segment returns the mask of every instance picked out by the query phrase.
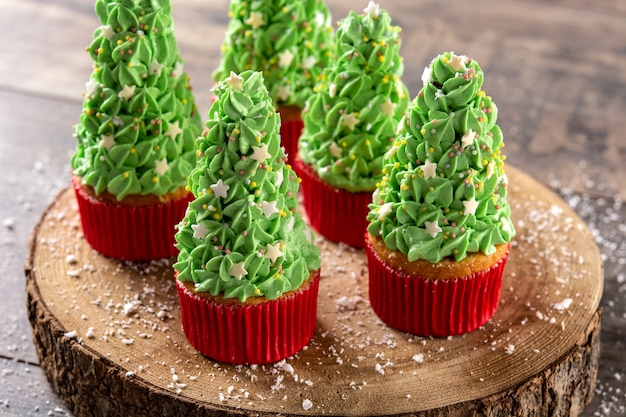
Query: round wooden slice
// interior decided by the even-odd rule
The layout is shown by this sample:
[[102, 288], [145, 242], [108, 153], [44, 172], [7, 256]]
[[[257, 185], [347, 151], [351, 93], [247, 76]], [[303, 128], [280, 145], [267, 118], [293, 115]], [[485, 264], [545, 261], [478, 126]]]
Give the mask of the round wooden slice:
[[33, 234], [26, 268], [29, 315], [41, 364], [54, 389], [76, 415], [164, 416], [255, 415], [402, 415], [433, 416], [492, 415], [523, 416], [533, 415], [576, 416], [592, 397], [598, 365], [600, 313], [598, 309], [604, 283], [601, 256], [587, 227], [557, 196], [522, 172], [509, 166], [510, 200], [518, 233], [513, 242], [503, 281], [501, 304], [490, 322], [470, 334], [442, 339], [420, 338], [385, 326], [368, 307], [367, 265], [364, 252], [319, 239], [323, 257], [316, 333], [311, 343], [297, 355], [277, 364], [261, 366], [234, 366], [215, 362], [200, 355], [188, 343], [182, 331], [171, 258], [149, 263], [118, 262], [98, 255], [82, 237], [73, 191], [65, 189], [45, 212]]

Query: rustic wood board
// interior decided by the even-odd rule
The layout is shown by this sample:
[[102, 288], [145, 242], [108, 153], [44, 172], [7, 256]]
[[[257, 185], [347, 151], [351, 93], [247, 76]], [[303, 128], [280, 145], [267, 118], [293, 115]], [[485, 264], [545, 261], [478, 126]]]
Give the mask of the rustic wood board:
[[107, 259], [94, 252], [83, 239], [72, 190], [64, 190], [44, 213], [31, 238], [31, 250], [26, 266], [29, 317], [41, 364], [54, 389], [76, 415], [206, 415], [238, 414], [249, 415], [403, 415], [435, 416], [486, 415], [578, 415], [593, 394], [598, 363], [600, 314], [598, 309], [603, 283], [602, 261], [589, 228], [556, 195], [519, 170], [509, 167], [510, 199], [518, 231], [505, 272], [500, 306], [493, 319], [479, 330], [466, 335], [441, 339], [421, 338], [393, 330], [382, 323], [370, 309], [367, 298], [367, 270], [364, 252], [318, 239], [324, 254], [316, 334], [307, 349], [279, 364], [262, 366], [235, 366], [216, 363], [200, 355], [189, 345], [182, 331], [170, 259], [147, 263], [126, 263]]

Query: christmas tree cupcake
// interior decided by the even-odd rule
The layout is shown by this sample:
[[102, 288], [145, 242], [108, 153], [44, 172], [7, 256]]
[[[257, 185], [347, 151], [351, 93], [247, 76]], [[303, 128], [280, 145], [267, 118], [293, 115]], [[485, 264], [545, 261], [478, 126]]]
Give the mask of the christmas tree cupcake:
[[202, 128], [194, 99], [173, 32], [170, 1], [149, 2], [97, 0], [95, 10], [102, 25], [96, 29], [92, 43], [87, 49], [94, 62], [93, 71], [85, 87], [83, 109], [79, 122], [75, 128], [77, 147], [71, 161], [73, 172], [72, 180], [78, 203], [84, 235], [88, 243], [104, 256], [128, 260], [149, 260], [175, 255], [174, 238], [175, 226], [183, 217], [191, 194], [186, 190], [187, 178], [196, 161], [194, 142]]
[[447, 336], [469, 332], [481, 326], [493, 316], [498, 304], [503, 270], [508, 256], [509, 244], [515, 233], [507, 200], [507, 178], [504, 171], [503, 136], [497, 124], [497, 107], [482, 89], [483, 73], [477, 61], [447, 52], [435, 58], [425, 70], [422, 77], [424, 85], [402, 121], [396, 142], [385, 156], [383, 179], [376, 189], [368, 218], [370, 222], [367, 243], [370, 302], [375, 312], [384, 322], [400, 330], [426, 336]]
[[337, 62], [323, 73], [323, 79], [307, 103], [304, 119], [305, 127], [300, 140], [296, 170], [303, 180], [302, 189], [304, 204], [312, 226], [321, 234], [332, 241], [343, 242], [356, 247], [363, 247], [367, 223], [366, 218], [373, 190], [382, 177], [382, 161], [384, 153], [391, 147], [396, 135], [397, 126], [409, 104], [407, 89], [401, 80], [403, 65], [399, 52], [401, 43], [399, 38], [400, 28], [392, 25], [389, 14], [371, 1], [363, 14], [350, 13], [340, 24], [337, 33]]
[[213, 75], [216, 82], [228, 77], [230, 72], [240, 73], [245, 70], [262, 71], [270, 95], [281, 117], [281, 142], [292, 161], [297, 151], [297, 144], [302, 128], [301, 112], [324, 68], [327, 67], [333, 55], [334, 37], [329, 9], [323, 0], [261, 0], [257, 1], [239, 0], [231, 0], [229, 16], [230, 20], [222, 49], [222, 59], [220, 65]]
[[261, 72], [246, 71], [240, 75], [232, 73], [214, 89], [217, 100], [211, 106], [205, 131], [196, 143], [199, 160], [189, 179], [189, 184], [194, 197], [176, 235], [177, 247], [180, 251], [175, 267], [184, 332], [193, 346], [205, 355], [220, 361], [239, 364], [259, 364], [277, 361], [296, 353], [310, 341], [315, 330], [320, 261], [320, 252], [313, 242], [313, 236], [298, 213], [296, 196], [299, 186], [299, 179], [285, 160], [279, 137], [280, 119], [267, 92]]

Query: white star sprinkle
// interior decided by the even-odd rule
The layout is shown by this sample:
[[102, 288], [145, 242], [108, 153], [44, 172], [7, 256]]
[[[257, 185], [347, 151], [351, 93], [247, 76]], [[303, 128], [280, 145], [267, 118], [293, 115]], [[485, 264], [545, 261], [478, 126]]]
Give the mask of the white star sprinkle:
[[273, 214], [275, 214], [279, 212], [278, 208], [276, 207], [277, 203], [277, 201], [268, 202], [264, 201], [262, 202], [261, 203], [261, 209], [266, 218], [270, 218]]
[[102, 36], [103, 36], [108, 40], [110, 41], [114, 37], [115, 33], [112, 28], [111, 25], [100, 26]]
[[393, 116], [394, 115], [397, 104], [391, 102], [390, 98], [387, 98], [386, 101], [380, 104], [381, 112], [382, 110], [383, 115], [389, 116]]
[[168, 169], [168, 163], [166, 158], [163, 158], [163, 159], [155, 161], [155, 165], [154, 172], [158, 174], [159, 175], [164, 175], [165, 173]]
[[336, 158], [340, 158], [342, 155], [342, 151], [341, 147], [338, 146], [336, 142], [333, 141], [329, 147], [330, 154], [334, 157]]
[[280, 251], [280, 242], [278, 242], [273, 245], [267, 243], [266, 250], [264, 257], [269, 259], [273, 263], [272, 264], [276, 262], [277, 258], [278, 258], [284, 255], [284, 253]]
[[284, 175], [282, 171], [282, 169], [280, 169], [276, 171], [276, 179], [275, 184], [276, 188], [279, 188], [282, 184], [284, 180]]
[[470, 200], [463, 201], [464, 209], [463, 215], [474, 215], [478, 207], [479, 204], [480, 203], [473, 198]]
[[456, 71], [465, 70], [466, 68], [466, 64], [468, 61], [468, 57], [464, 55], [458, 56], [453, 53], [452, 53], [448, 63], [453, 70]]
[[245, 268], [245, 262], [241, 262], [237, 263], [232, 266], [229, 272], [229, 274], [238, 280], [240, 280], [243, 276], [248, 274], [248, 272]]
[[329, 96], [330, 98], [334, 98], [336, 94], [337, 86], [335, 83], [331, 83], [329, 87]]
[[206, 236], [209, 232], [204, 223], [205, 222], [201, 222], [198, 224], [191, 225], [192, 231], [193, 229], [193, 237], [196, 238], [205, 239]]
[[90, 80], [86, 82], [85, 87], [85, 91], [87, 96], [92, 96], [97, 93], [97, 92], [99, 88], [99, 83], [93, 80]]
[[423, 166], [421, 168], [425, 179], [434, 178], [436, 177], [436, 172], [437, 164], [428, 160], [427, 160]]
[[388, 202], [379, 207], [378, 214], [380, 220], [384, 220], [385, 217], [392, 212], [393, 207], [393, 203], [391, 202]]
[[155, 58], [149, 65], [149, 73], [152, 75], [160, 75], [164, 65], [159, 63]]
[[342, 124], [343, 126], [347, 126], [349, 129], [353, 131], [356, 124], [357, 124], [361, 121], [356, 117], [355, 113], [350, 113], [348, 114], [344, 114], [343, 117]]
[[262, 162], [266, 160], [271, 157], [271, 155], [268, 151], [268, 146], [269, 145], [265, 144], [260, 147], [256, 146], [252, 146], [253, 152], [253, 153], [250, 157], [250, 158], [259, 162]]
[[509, 222], [505, 217], [501, 217], [500, 220], [501, 226], [503, 231], [508, 232], [512, 231], [511, 230], [511, 226]]
[[101, 138], [100, 145], [108, 150], [110, 150], [116, 143], [113, 135], [101, 135]]
[[134, 85], [130, 86], [126, 85], [124, 85], [118, 95], [120, 99], [121, 98], [125, 100], [128, 100], [134, 96], [136, 86]]
[[172, 77], [176, 78], [180, 77], [183, 73], [184, 69], [184, 64], [181, 62], [176, 62], [174, 69], [172, 71]]
[[324, 14], [319, 11], [317, 11], [314, 19], [317, 26], [320, 27], [324, 26], [326, 19], [324, 15]]
[[436, 237], [438, 233], [442, 232], [442, 229], [441, 229], [436, 221], [434, 222], [425, 221], [426, 232], [433, 238], [435, 238]]
[[425, 67], [421, 78], [424, 86], [425, 86], [431, 82], [432, 80], [432, 68], [427, 66], [428, 67]]
[[223, 183], [222, 179], [219, 179], [216, 184], [210, 185], [210, 188], [214, 193], [217, 197], [226, 198], [227, 198], [227, 194], [230, 187], [230, 186]]
[[225, 82], [230, 85], [233, 89], [241, 91], [243, 90], [243, 78], [236, 74], [235, 72], [231, 71], [229, 77], [225, 79]]
[[461, 140], [462, 145], [461, 149], [463, 150], [468, 146], [469, 146], [474, 143], [473, 142], [475, 137], [475, 132], [470, 128], [463, 136]]
[[302, 68], [307, 70], [313, 68], [317, 61], [315, 57], [313, 56], [308, 56], [302, 60], [301, 66]]
[[363, 11], [366, 14], [374, 18], [377, 18], [379, 14], [380, 10], [380, 6], [372, 1], [370, 1], [368, 5]]
[[250, 17], [244, 22], [249, 25], [254, 29], [257, 29], [262, 26], [263, 26], [265, 22], [264, 21], [263, 14], [261, 13], [255, 12], [251, 12]]
[[291, 95], [291, 90], [289, 85], [282, 85], [278, 87], [276, 94], [279, 99], [283, 101], [286, 101]]
[[278, 61], [278, 63], [280, 67], [284, 68], [290, 66], [294, 58], [294, 54], [289, 50], [286, 50], [278, 54], [279, 63]]
[[170, 123], [166, 132], [165, 135], [170, 137], [171, 139], [175, 139], [178, 135], [182, 133], [182, 129], [180, 128], [179, 121], [177, 121], [173, 123]]

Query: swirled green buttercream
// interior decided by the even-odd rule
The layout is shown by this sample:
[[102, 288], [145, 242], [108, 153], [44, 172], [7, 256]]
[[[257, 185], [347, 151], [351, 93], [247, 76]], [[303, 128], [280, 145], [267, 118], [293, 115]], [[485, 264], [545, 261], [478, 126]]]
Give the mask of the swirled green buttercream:
[[407, 89], [402, 81], [403, 63], [399, 51], [401, 44], [399, 36], [400, 28], [391, 24], [391, 18], [385, 10], [368, 11], [362, 14], [351, 13], [340, 24], [337, 33], [337, 61], [333, 66], [324, 71], [321, 82], [315, 87], [315, 92], [309, 99], [303, 115], [304, 129], [300, 138], [299, 153], [300, 158], [315, 169], [319, 177], [333, 186], [353, 192], [373, 191], [382, 176], [382, 156], [391, 146], [395, 139], [397, 126], [409, 104]]
[[503, 136], [497, 124], [497, 106], [481, 89], [483, 82], [483, 73], [477, 62], [464, 56], [444, 53], [433, 60], [422, 76], [424, 84], [401, 123], [397, 140], [385, 156], [384, 175], [375, 192], [368, 217], [370, 235], [382, 237], [387, 247], [405, 253], [410, 261], [422, 259], [435, 263], [446, 257], [462, 260], [471, 252], [493, 253], [496, 245], [508, 243], [515, 233], [510, 217], [510, 207], [506, 199], [508, 181], [504, 171]]
[[95, 30], [92, 43], [87, 49], [94, 62], [93, 71], [85, 87], [83, 111], [74, 132], [78, 142], [71, 163], [74, 173], [82, 178], [83, 183], [92, 186], [97, 194], [107, 191], [120, 200], [129, 195], [164, 194], [186, 186], [188, 176], [195, 163], [194, 141], [201, 131], [201, 122], [174, 35], [170, 0], [147, 1], [97, 0], [94, 8], [102, 25]]
[[283, 105], [293, 105], [303, 109], [305, 103], [319, 77], [333, 55], [334, 37], [329, 9], [323, 0], [254, 0], [232, 0], [230, 6], [228, 28], [222, 48], [222, 60], [212, 77], [217, 81], [224, 79], [232, 71], [238, 73], [247, 70], [263, 71], [265, 83], [276, 106]]
[[274, 299], [291, 290], [297, 289], [309, 276], [310, 272], [320, 267], [320, 252], [313, 242], [313, 236], [298, 213], [296, 195], [299, 188], [299, 180], [290, 166], [286, 165], [284, 152], [280, 146], [279, 133], [280, 121], [264, 84], [262, 73], [247, 71], [240, 76], [233, 73], [214, 89], [217, 99], [210, 109], [205, 131], [196, 143], [199, 159], [189, 178], [189, 186], [196, 199], [191, 203], [175, 237], [180, 253], [174, 267], [178, 272], [178, 280], [195, 282], [196, 290], [244, 301], [249, 297], [262, 296], [268, 299]]

